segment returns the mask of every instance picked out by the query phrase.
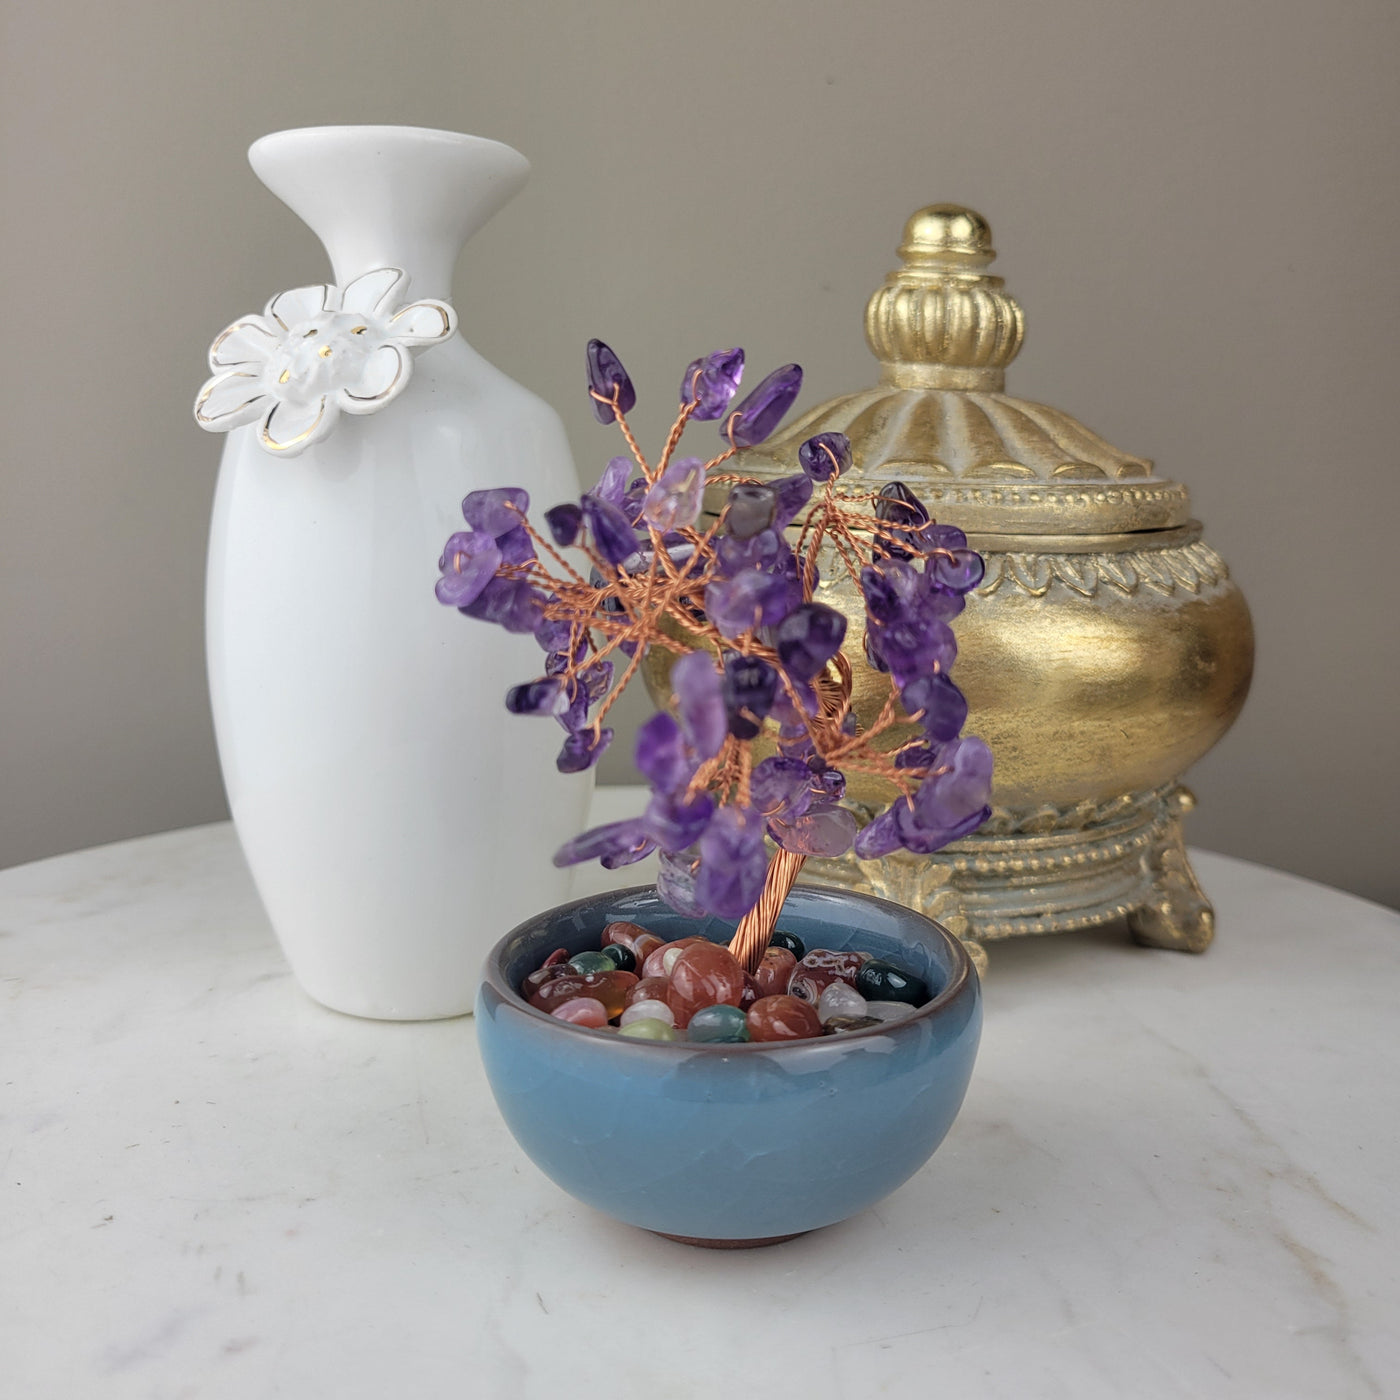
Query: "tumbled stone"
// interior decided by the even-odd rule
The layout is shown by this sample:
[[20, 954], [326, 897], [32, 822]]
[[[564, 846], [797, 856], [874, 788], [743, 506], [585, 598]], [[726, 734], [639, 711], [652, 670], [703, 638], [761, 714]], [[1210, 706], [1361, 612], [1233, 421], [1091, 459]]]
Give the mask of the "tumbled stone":
[[567, 965], [573, 972], [583, 974], [613, 971], [616, 966], [604, 952], [592, 950], [586, 950], [576, 954], [569, 958]]
[[675, 1017], [669, 1005], [663, 1000], [650, 999], [631, 1002], [621, 1013], [620, 1024], [626, 1026], [638, 1020], [650, 1019], [660, 1020], [669, 1025], [675, 1025]]
[[690, 1019], [687, 1028], [687, 1040], [700, 1043], [735, 1043], [746, 1042], [750, 1039], [746, 1013], [737, 1006], [725, 1004], [715, 1004], [698, 1009]]
[[572, 997], [591, 996], [603, 1003], [610, 1019], [621, 1014], [626, 1002], [627, 991], [638, 981], [634, 975], [614, 970], [608, 972], [584, 974], [566, 973], [540, 987], [529, 999], [529, 1005], [548, 1012]]
[[780, 930], [775, 930], [770, 936], [770, 947], [784, 948], [793, 953], [795, 959], [801, 959], [806, 951], [805, 945], [801, 939], [794, 934]]
[[751, 1039], [755, 1041], [775, 1041], [814, 1038], [822, 1033], [821, 1023], [813, 1006], [791, 995], [776, 995], [760, 998], [747, 1012], [747, 1023]]
[[745, 975], [742, 967], [726, 947], [702, 940], [679, 950], [670, 970], [670, 984], [666, 999], [675, 1014], [677, 1027], [685, 1028], [693, 1014], [702, 1008], [722, 1004], [738, 1007], [745, 987]]
[[870, 955], [866, 953], [816, 949], [806, 953], [797, 964], [789, 980], [788, 993], [814, 1005], [818, 1003], [823, 992], [834, 982], [843, 982], [854, 988], [857, 983], [857, 974]]
[[621, 1037], [632, 1039], [651, 1041], [676, 1041], [680, 1039], [679, 1033], [671, 1026], [660, 1020], [649, 1018], [634, 1021], [620, 1028], [617, 1033]]
[[629, 991], [626, 1004], [630, 1006], [640, 1000], [657, 1000], [665, 1002], [670, 979], [658, 977], [641, 978]]
[[649, 933], [643, 933], [637, 937], [634, 943], [633, 950], [638, 962], [638, 972], [642, 969], [650, 955], [657, 949], [665, 946], [664, 941], [659, 936]]
[[866, 999], [852, 987], [844, 982], [838, 981], [827, 986], [820, 996], [817, 1007], [819, 1019], [825, 1024], [835, 1018], [860, 1018], [866, 1015]]
[[630, 972], [634, 972], [637, 965], [636, 956], [631, 948], [621, 943], [614, 943], [608, 945], [601, 950], [601, 956], [611, 961], [618, 970]]
[[698, 936], [690, 936], [667, 943], [660, 944], [648, 954], [643, 963], [642, 975], [648, 977], [668, 975], [664, 965], [664, 957], [668, 954], [697, 942], [709, 942]]
[[930, 999], [927, 984], [920, 978], [883, 960], [874, 959], [867, 962], [859, 971], [856, 981], [856, 988], [870, 1001], [903, 1002], [919, 1007]]
[[597, 998], [580, 996], [572, 998], [552, 1008], [550, 1014], [554, 1017], [578, 1025], [595, 1028], [606, 1026], [609, 1018], [605, 1006]]
[[521, 983], [520, 994], [528, 1002], [540, 987], [568, 973], [567, 963], [562, 962], [551, 964], [546, 964], [528, 974]]
[[789, 948], [771, 945], [765, 951], [754, 976], [760, 996], [779, 995], [786, 993], [793, 970], [797, 963], [797, 958]]
[[626, 921], [614, 921], [605, 926], [601, 939], [601, 946], [605, 948], [612, 945], [618, 945], [627, 947], [635, 952], [635, 943], [637, 938], [642, 936], [653, 937], [642, 926]]
[[894, 1022], [905, 1019], [913, 1014], [917, 1008], [907, 1002], [869, 1000], [866, 1004], [865, 1014], [885, 1022]]
[[859, 1017], [834, 1017], [824, 1022], [824, 1031], [829, 1034], [837, 1034], [880, 1026], [886, 1023], [874, 1017], [866, 1016]]

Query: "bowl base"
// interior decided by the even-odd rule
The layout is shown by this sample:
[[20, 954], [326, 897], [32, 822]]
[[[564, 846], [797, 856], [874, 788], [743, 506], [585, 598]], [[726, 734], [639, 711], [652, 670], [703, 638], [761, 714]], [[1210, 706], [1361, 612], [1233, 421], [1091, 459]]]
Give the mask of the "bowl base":
[[662, 1237], [683, 1244], [701, 1248], [726, 1250], [755, 1248], [779, 1244], [798, 1238], [809, 1232], [804, 1231], [769, 1237], [745, 1239], [712, 1239], [682, 1236], [658, 1231], [651, 1231]]

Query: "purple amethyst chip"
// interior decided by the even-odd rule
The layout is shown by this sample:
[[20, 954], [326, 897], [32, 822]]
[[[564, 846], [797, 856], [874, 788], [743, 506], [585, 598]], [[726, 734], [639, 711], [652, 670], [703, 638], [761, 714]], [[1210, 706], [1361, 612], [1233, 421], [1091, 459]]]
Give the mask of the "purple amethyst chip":
[[773, 432], [800, 392], [804, 372], [798, 364], [788, 364], [772, 372], [731, 411], [724, 420], [722, 432], [736, 448], [749, 448], [761, 443]]
[[505, 703], [508, 711], [520, 715], [558, 715], [567, 705], [567, 694], [564, 684], [556, 677], [515, 685], [507, 691]]
[[459, 610], [466, 615], [498, 625], [513, 633], [533, 633], [541, 618], [540, 598], [525, 579], [495, 577], [488, 582], [481, 592], [471, 603], [460, 606]]
[[967, 701], [957, 686], [946, 676], [941, 673], [919, 675], [901, 690], [901, 700], [906, 711], [911, 717], [918, 714], [920, 726], [931, 740], [942, 743], [956, 738], [965, 722], [968, 710]]
[[745, 482], [733, 486], [727, 498], [724, 525], [726, 537], [744, 542], [757, 537], [772, 527], [778, 507], [778, 493], [774, 487], [757, 483]]
[[567, 735], [556, 760], [556, 767], [560, 773], [574, 773], [588, 770], [596, 764], [611, 742], [614, 736], [614, 729], [607, 727], [601, 728], [596, 734], [591, 727], [585, 727]]
[[849, 438], [844, 434], [837, 432], [826, 432], [818, 434], [804, 442], [799, 449], [799, 462], [806, 475], [816, 482], [823, 483], [844, 473], [851, 465], [851, 446]]
[[722, 691], [727, 713], [730, 733], [740, 740], [752, 739], [760, 732], [763, 721], [772, 708], [777, 693], [779, 677], [773, 667], [760, 658], [732, 653], [725, 658]]
[[570, 547], [576, 543], [582, 528], [583, 520], [582, 508], [577, 504], [568, 501], [546, 511], [544, 518], [555, 544], [563, 548]]
[[727, 716], [723, 702], [721, 679], [710, 654], [704, 651], [693, 651], [678, 659], [671, 670], [670, 682], [677, 698], [679, 718], [686, 739], [701, 761], [715, 756], [723, 746], [728, 730]]
[[528, 511], [530, 498], [524, 488], [507, 487], [470, 492], [462, 502], [463, 517], [472, 528], [498, 538], [521, 526], [523, 516]]
[[694, 360], [687, 368], [680, 385], [680, 403], [682, 407], [694, 402], [696, 406], [690, 416], [698, 421], [717, 420], [722, 416], [738, 389], [744, 371], [744, 351], [738, 347]]
[[473, 603], [492, 580], [501, 562], [501, 553], [493, 537], [485, 532], [456, 532], [449, 538], [439, 561], [442, 576], [436, 583], [435, 594], [443, 604], [460, 608]]
[[591, 535], [595, 549], [607, 562], [621, 568], [638, 553], [638, 540], [622, 509], [600, 498], [586, 495], [581, 502], [582, 515]]
[[777, 493], [777, 504], [773, 528], [781, 530], [793, 521], [802, 508], [808, 503], [813, 493], [813, 483], [811, 478], [805, 474], [800, 473], [774, 481], [773, 485]]
[[779, 625], [776, 632], [776, 648], [783, 667], [792, 676], [804, 682], [817, 678], [840, 649], [847, 630], [847, 621], [842, 613], [825, 604], [810, 602], [795, 608]]
[[587, 359], [588, 381], [593, 412], [597, 421], [604, 424], [612, 422], [616, 416], [611, 402], [616, 398], [618, 409], [625, 414], [635, 406], [636, 396], [631, 380], [617, 355], [607, 344], [597, 339], [591, 339], [587, 346]]
[[695, 768], [686, 757], [684, 737], [676, 720], [668, 712], [660, 711], [639, 727], [634, 754], [636, 768], [657, 792], [674, 792], [687, 785]]
[[707, 585], [704, 602], [706, 615], [724, 637], [735, 639], [758, 628], [775, 626], [801, 602], [801, 589], [792, 579], [756, 570], [749, 570], [736, 574], [733, 578], [717, 580]]

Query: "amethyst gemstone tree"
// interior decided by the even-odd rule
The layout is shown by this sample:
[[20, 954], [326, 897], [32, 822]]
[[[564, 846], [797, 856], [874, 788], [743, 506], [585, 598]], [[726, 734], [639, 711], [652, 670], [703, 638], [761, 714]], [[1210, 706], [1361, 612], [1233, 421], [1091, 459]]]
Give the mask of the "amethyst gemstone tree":
[[[951, 624], [982, 575], [982, 561], [959, 529], [937, 524], [907, 487], [893, 482], [876, 494], [843, 492], [839, 481], [852, 460], [843, 434], [820, 433], [801, 446], [799, 474], [765, 485], [722, 471], [727, 460], [771, 435], [800, 392], [803, 371], [796, 364], [781, 366], [736, 404], [745, 361], [742, 349], [721, 351], [690, 363], [680, 383], [680, 410], [655, 464], [644, 457], [626, 421], [636, 390], [616, 353], [596, 339], [587, 349], [589, 394], [596, 419], [618, 425], [631, 455], [613, 457], [590, 492], [545, 511], [542, 531], [530, 523], [527, 492], [513, 487], [474, 492], [462, 503], [468, 529], [449, 537], [440, 564], [437, 598], [467, 615], [534, 636], [545, 653], [543, 674], [509, 688], [504, 701], [512, 713], [555, 719], [566, 733], [557, 762], [565, 773], [591, 768], [615, 737], [606, 715], [652, 647], [673, 653], [671, 706], [648, 720], [637, 734], [635, 760], [652, 793], [643, 815], [583, 832], [555, 853], [558, 866], [597, 858], [610, 870], [659, 853], [658, 893], [680, 913], [740, 921], [730, 949], [751, 973], [762, 957], [781, 907], [806, 858], [934, 851], [977, 828], [988, 817], [993, 758], [982, 740], [961, 734], [968, 706], [949, 674], [957, 652]], [[893, 679], [891, 698], [873, 724], [860, 731], [852, 709], [845, 615], [814, 599], [823, 544], [859, 585], [866, 609], [865, 661]], [[852, 771], [888, 780], [900, 795], [861, 830], [841, 799]], [[725, 448], [709, 459], [675, 455], [690, 421], [716, 421]], [[701, 523], [705, 487], [730, 488], [717, 519]]]

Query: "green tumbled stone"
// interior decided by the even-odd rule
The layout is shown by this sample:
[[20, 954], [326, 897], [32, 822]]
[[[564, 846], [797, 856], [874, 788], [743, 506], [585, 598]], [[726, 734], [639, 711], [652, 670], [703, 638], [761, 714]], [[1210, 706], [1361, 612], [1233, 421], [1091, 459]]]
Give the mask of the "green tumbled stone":
[[617, 970], [628, 972], [636, 972], [636, 957], [632, 950], [620, 944], [615, 943], [605, 946], [601, 951], [601, 956], [610, 961]]
[[574, 972], [584, 974], [619, 970], [618, 966], [605, 952], [586, 950], [570, 958], [567, 965]]
[[737, 1006], [720, 1004], [702, 1008], [695, 1012], [688, 1023], [687, 1039], [693, 1042], [708, 1043], [732, 1043], [745, 1042], [750, 1039], [746, 1013]]
[[805, 945], [802, 940], [795, 935], [782, 931], [775, 931], [770, 937], [769, 946], [783, 948], [790, 950], [796, 959], [801, 960], [806, 952]]
[[673, 1027], [658, 1019], [644, 1018], [632, 1022], [620, 1028], [617, 1033], [619, 1037], [653, 1041], [675, 1041], [680, 1038], [679, 1034]]
[[856, 989], [870, 1001], [897, 1001], [919, 1006], [928, 1001], [929, 993], [926, 983], [920, 978], [880, 959], [873, 959], [863, 964], [856, 976]]
[[880, 1018], [868, 1016], [858, 1017], [834, 1017], [827, 1020], [824, 1024], [824, 1028], [827, 1033], [840, 1033], [864, 1029], [886, 1024]]

